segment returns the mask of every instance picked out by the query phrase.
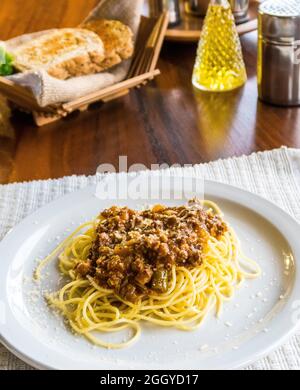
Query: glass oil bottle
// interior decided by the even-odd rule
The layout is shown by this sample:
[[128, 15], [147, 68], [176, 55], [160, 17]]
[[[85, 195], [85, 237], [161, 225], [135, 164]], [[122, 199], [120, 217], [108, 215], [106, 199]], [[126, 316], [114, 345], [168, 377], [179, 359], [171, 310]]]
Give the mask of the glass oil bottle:
[[192, 82], [195, 87], [201, 90], [219, 92], [232, 90], [242, 86], [247, 80], [246, 68], [244, 63], [240, 41], [231, 7], [228, 0], [211, 0], [205, 20], [199, 44]]

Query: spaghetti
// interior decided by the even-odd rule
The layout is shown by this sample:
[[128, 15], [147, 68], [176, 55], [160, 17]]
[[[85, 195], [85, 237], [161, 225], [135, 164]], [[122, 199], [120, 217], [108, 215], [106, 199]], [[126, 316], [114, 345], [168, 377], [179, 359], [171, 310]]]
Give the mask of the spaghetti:
[[[158, 326], [174, 328], [187, 331], [195, 330], [200, 327], [210, 311], [215, 309], [217, 316], [221, 315], [223, 304], [234, 297], [236, 289], [240, 287], [245, 279], [254, 279], [260, 275], [260, 268], [255, 262], [242, 254], [237, 236], [233, 229], [228, 226], [221, 236], [209, 234], [201, 250], [201, 262], [189, 267], [183, 264], [174, 263], [170, 269], [167, 287], [165, 292], [147, 288], [147, 293], [142, 294], [133, 301], [128, 300], [114, 289], [101, 285], [95, 275], [90, 274], [82, 275], [77, 270], [80, 264], [91, 256], [91, 251], [97, 240], [99, 225], [104, 223], [103, 217], [95, 221], [81, 226], [69, 237], [49, 256], [40, 264], [36, 271], [36, 278], [40, 278], [43, 267], [59, 254], [59, 270], [71, 280], [61, 290], [47, 297], [50, 305], [59, 310], [68, 321], [73, 331], [84, 336], [94, 344], [103, 347], [113, 349], [124, 348], [134, 343], [139, 337], [141, 333], [141, 322], [144, 321]], [[110, 343], [100, 339], [95, 333], [100, 332], [108, 333], [119, 332], [125, 329], [132, 329], [132, 334], [129, 339], [121, 343]], [[205, 201], [201, 203], [208, 210], [207, 212], [218, 216], [219, 221], [222, 217], [222, 212], [214, 202]], [[86, 227], [88, 230], [80, 234]]]

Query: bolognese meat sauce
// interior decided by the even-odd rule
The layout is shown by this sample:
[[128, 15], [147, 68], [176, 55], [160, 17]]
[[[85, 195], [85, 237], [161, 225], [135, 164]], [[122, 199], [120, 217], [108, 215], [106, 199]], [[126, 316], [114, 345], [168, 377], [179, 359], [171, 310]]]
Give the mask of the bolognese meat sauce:
[[112, 207], [102, 212], [99, 217], [100, 221], [97, 227], [95, 240], [92, 245], [88, 259], [78, 264], [76, 268], [77, 273], [82, 277], [91, 276], [102, 287], [111, 289], [126, 301], [135, 302], [141, 297], [153, 293], [163, 293], [167, 292], [172, 266], [192, 268], [201, 265], [204, 255], [203, 250], [208, 240], [211, 236], [219, 239], [227, 230], [227, 226], [219, 216], [203, 209], [197, 201], [192, 201], [189, 206], [175, 207], [166, 207], [159, 205], [144, 211], [135, 211], [128, 208]]

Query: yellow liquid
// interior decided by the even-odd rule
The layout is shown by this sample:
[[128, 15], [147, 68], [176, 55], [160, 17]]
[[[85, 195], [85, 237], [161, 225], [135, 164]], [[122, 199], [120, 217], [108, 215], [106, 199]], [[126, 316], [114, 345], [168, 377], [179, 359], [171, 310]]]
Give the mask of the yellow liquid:
[[240, 43], [233, 15], [230, 7], [226, 7], [219, 5], [210, 5], [208, 11], [204, 24], [201, 38], [199, 44], [193, 76], [193, 82], [194, 86], [202, 90], [213, 91], [228, 91], [242, 86], [247, 81], [247, 76]]

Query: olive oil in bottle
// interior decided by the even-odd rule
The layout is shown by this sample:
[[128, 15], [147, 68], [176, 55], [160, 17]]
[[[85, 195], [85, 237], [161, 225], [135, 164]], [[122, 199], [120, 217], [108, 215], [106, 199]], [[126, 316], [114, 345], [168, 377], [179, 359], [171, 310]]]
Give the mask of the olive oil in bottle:
[[247, 81], [247, 76], [239, 38], [235, 22], [231, 8], [227, 0], [211, 0], [205, 20], [199, 44], [196, 61], [193, 74], [193, 85], [197, 88], [201, 90], [220, 92], [232, 90], [241, 86]]

